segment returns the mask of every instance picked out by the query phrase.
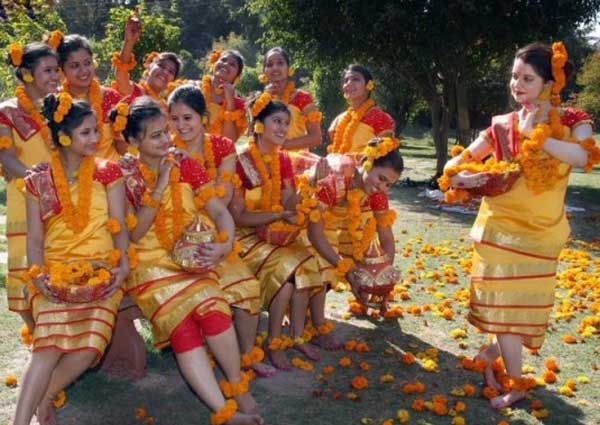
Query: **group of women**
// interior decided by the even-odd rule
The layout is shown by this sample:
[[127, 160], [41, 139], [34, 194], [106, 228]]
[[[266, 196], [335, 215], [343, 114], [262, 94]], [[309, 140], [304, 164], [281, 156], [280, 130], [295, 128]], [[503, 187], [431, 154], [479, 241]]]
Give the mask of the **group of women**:
[[[323, 143], [321, 116], [310, 94], [295, 87], [290, 59], [279, 46], [265, 53], [261, 78], [266, 87], [247, 104], [234, 90], [243, 69], [243, 57], [234, 49], [215, 53], [211, 58], [211, 73], [196, 81], [176, 82], [182, 63], [173, 52], [152, 53], [144, 62], [144, 78], [136, 84], [128, 75], [137, 64], [132, 51], [139, 36], [139, 25], [129, 20], [122, 51], [113, 54], [114, 88], [103, 87], [96, 78], [93, 52], [84, 36], [52, 32], [45, 42], [9, 46], [9, 60], [19, 81], [14, 97], [0, 104], [0, 159], [7, 184], [8, 292], [9, 308], [19, 313], [33, 334], [32, 354], [21, 384], [14, 424], [28, 424], [34, 413], [41, 424], [57, 423], [52, 401], [56, 394], [101, 360], [125, 307], [134, 304], [151, 324], [155, 347], [171, 346], [184, 379], [212, 412], [211, 424], [258, 424], [264, 422], [247, 387], [253, 373], [264, 377], [291, 367], [285, 349], [295, 349], [314, 362], [319, 359], [318, 347], [333, 351], [341, 347], [325, 317], [326, 288], [339, 279], [347, 279], [357, 297], [362, 299], [355, 270], [374, 243], [394, 262], [393, 212], [389, 209], [387, 191], [404, 169], [391, 117], [376, 106], [371, 96], [375, 84], [368, 69], [354, 64], [343, 71], [343, 93], [350, 106], [329, 127], [328, 155], [320, 160], [306, 151]], [[568, 234], [562, 206], [568, 171], [563, 171], [552, 188], [533, 198], [524, 179], [505, 195], [485, 201], [473, 231], [476, 242], [470, 322], [498, 337], [479, 357], [490, 363], [501, 355], [512, 378], [519, 379], [521, 344], [539, 348], [552, 302], [552, 284], [558, 252]], [[474, 158], [518, 156], [518, 132], [528, 137], [536, 123], [548, 120], [549, 101], [536, 99], [555, 79], [547, 46], [535, 45], [516, 58], [511, 81], [514, 99], [524, 108], [511, 116], [504, 137], [499, 120], [467, 149]], [[70, 264], [77, 260], [110, 264], [111, 281], [97, 300], [85, 303], [65, 303], [48, 284], [54, 264]], [[541, 149], [566, 164], [585, 165], [589, 154], [584, 145], [566, 142], [567, 135], [549, 137]], [[585, 141], [592, 131], [586, 114], [560, 110], [560, 118], [575, 139]], [[188, 256], [195, 268], [184, 267], [172, 253], [187, 233], [199, 230], [207, 238]], [[487, 176], [463, 172], [451, 176], [452, 184], [460, 188], [480, 184]], [[258, 312], [268, 311], [268, 337], [257, 346]], [[492, 401], [495, 407], [510, 404], [523, 395], [520, 387]], [[543, 293], [533, 306], [518, 304], [525, 299], [516, 285], [526, 285], [528, 294]], [[508, 286], [512, 294], [509, 314], [497, 314]], [[224, 380], [217, 382], [205, 344], [223, 372]], [[112, 344], [115, 348], [135, 344], [134, 339]], [[486, 368], [487, 385], [499, 385]], [[282, 332], [286, 315], [289, 319], [289, 336]], [[467, 158], [463, 154], [450, 165], [458, 165]], [[241, 136], [247, 136], [247, 144], [235, 145]]]

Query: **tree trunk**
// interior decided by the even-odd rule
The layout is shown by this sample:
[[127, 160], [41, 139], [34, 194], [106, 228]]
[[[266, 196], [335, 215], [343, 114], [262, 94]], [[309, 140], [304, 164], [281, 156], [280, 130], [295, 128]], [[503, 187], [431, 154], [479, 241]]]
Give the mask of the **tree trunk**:
[[441, 97], [435, 97], [428, 100], [428, 104], [430, 109], [432, 120], [432, 135], [436, 152], [436, 177], [441, 175], [443, 173], [443, 169], [448, 159], [448, 129], [451, 115], [450, 110]]
[[467, 89], [465, 82], [460, 76], [456, 82], [456, 100], [457, 122], [457, 139], [459, 144], [465, 147], [469, 145], [471, 141], [470, 121], [469, 116]]

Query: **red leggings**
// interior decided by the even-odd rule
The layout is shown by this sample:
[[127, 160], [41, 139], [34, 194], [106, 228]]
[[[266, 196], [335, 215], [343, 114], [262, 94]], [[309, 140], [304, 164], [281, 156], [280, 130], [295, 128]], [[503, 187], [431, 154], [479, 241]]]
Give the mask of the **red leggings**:
[[230, 316], [218, 311], [213, 311], [201, 316], [194, 311], [175, 328], [171, 335], [170, 339], [171, 347], [175, 353], [182, 353], [202, 346], [204, 336], [216, 336], [227, 330], [231, 327], [232, 321]]

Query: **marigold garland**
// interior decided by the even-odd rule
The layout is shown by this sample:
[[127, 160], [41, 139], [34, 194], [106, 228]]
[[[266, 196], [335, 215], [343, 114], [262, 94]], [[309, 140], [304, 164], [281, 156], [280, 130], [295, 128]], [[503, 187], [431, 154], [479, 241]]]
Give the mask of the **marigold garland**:
[[391, 227], [397, 218], [397, 212], [393, 210], [389, 210], [376, 217], [377, 221], [377, 225], [381, 227]]
[[269, 339], [268, 348], [268, 349], [272, 351], [281, 350], [285, 350], [290, 347], [294, 345], [293, 341], [290, 337], [286, 335], [282, 335], [281, 337], [274, 337]]
[[247, 368], [251, 366], [256, 363], [262, 362], [265, 356], [264, 352], [261, 348], [254, 346], [250, 351], [241, 355], [241, 367]]
[[[103, 116], [102, 100], [103, 98], [101, 86], [97, 78], [94, 78], [91, 83], [89, 87], [88, 94], [88, 101], [91, 107], [94, 111], [96, 116], [97, 122], [98, 140], [103, 140]], [[63, 90], [68, 93], [72, 95], [68, 81], [65, 80], [63, 84]]]
[[7, 136], [0, 136], [0, 150], [10, 149], [13, 145], [13, 141], [11, 137]]
[[[211, 114], [210, 119], [210, 123], [207, 129], [207, 132], [213, 134], [219, 134], [222, 132], [222, 128], [224, 119], [225, 110], [225, 106], [224, 102], [218, 106], [220, 106], [218, 112], [215, 114]], [[201, 82], [201, 90], [205, 99], [207, 103], [211, 103], [213, 99], [213, 95], [212, 84], [213, 80], [210, 75], [203, 75]]]
[[315, 123], [320, 124], [322, 121], [323, 115], [320, 111], [314, 110], [310, 112], [309, 112], [307, 116], [306, 117], [306, 121], [310, 123]]
[[86, 260], [79, 260], [66, 263], [53, 262], [48, 265], [48, 286], [57, 289], [64, 288], [70, 286], [94, 286], [106, 283], [111, 279], [111, 272], [105, 268], [94, 268], [90, 262]]
[[370, 109], [376, 105], [373, 99], [367, 99], [356, 111], [353, 107], [349, 107], [344, 115], [337, 124], [334, 130], [333, 143], [329, 145], [327, 149], [329, 153], [345, 153], [349, 152], [352, 146], [352, 140], [359, 124]]
[[551, 92], [552, 92], [551, 102], [553, 106], [559, 106], [561, 102], [560, 97], [560, 93], [566, 84], [566, 76], [564, 71], [564, 67], [568, 59], [568, 54], [563, 42], [556, 42], [552, 44], [552, 56], [551, 61], [553, 81]]
[[120, 224], [118, 220], [114, 218], [110, 218], [107, 222], [107, 226], [109, 230], [112, 234], [117, 234], [121, 232], [121, 228]]
[[359, 230], [361, 219], [361, 202], [364, 195], [363, 191], [359, 189], [352, 189], [348, 191], [346, 198], [348, 203], [347, 214], [348, 212], [348, 233], [352, 241], [352, 255], [355, 260], [360, 261], [363, 259], [366, 250], [375, 236], [377, 223], [377, 219], [374, 217], [369, 218], [365, 224], [361, 235]]
[[338, 262], [336, 266], [336, 273], [341, 277], [345, 276], [348, 271], [353, 267], [354, 263], [353, 259], [347, 258], [343, 258], [338, 261]]
[[137, 266], [139, 262], [137, 252], [134, 246], [133, 245], [129, 245], [127, 249], [127, 254], [129, 262], [130, 269], [135, 269]]
[[250, 110], [251, 116], [255, 119], [260, 113], [273, 99], [271, 95], [267, 92], [263, 92], [254, 102]]
[[[173, 248], [174, 244], [182, 235], [184, 226], [183, 219], [183, 206], [181, 186], [179, 183], [180, 177], [180, 171], [178, 167], [174, 167], [170, 169], [169, 182], [172, 206], [169, 214], [165, 204], [161, 204], [157, 212], [154, 223], [156, 236], [162, 247], [169, 251]], [[172, 238], [168, 233], [166, 228], [169, 215], [172, 221]]]
[[[373, 163], [375, 160], [384, 156], [396, 149], [401, 145], [398, 139], [387, 137], [383, 138], [377, 138], [366, 146], [364, 150], [364, 154], [366, 158], [362, 165], [362, 168], [368, 171], [373, 167]], [[377, 144], [371, 145], [372, 142]]]
[[129, 109], [129, 105], [124, 102], [119, 102], [115, 108], [117, 115], [113, 124], [112, 128], [114, 133], [120, 133], [126, 128], [128, 120]]
[[165, 99], [159, 94], [161, 93], [156, 93], [145, 80], [140, 80], [138, 84], [140, 85], [146, 94], [158, 103], [159, 103], [162, 108], [166, 110], [167, 106]]
[[231, 398], [248, 392], [248, 388], [250, 380], [250, 375], [241, 371], [240, 376], [240, 381], [237, 383], [233, 383], [229, 381], [224, 379], [219, 382], [219, 385], [223, 393], [226, 398]]
[[122, 62], [121, 57], [121, 53], [118, 51], [114, 51], [111, 58], [111, 63], [114, 68], [125, 72], [129, 72], [134, 69], [136, 65], [136, 61], [135, 57], [133, 53], [131, 53], [131, 59], [127, 62]]
[[265, 157], [261, 154], [255, 142], [251, 140], [248, 145], [249, 152], [252, 159], [263, 183], [260, 204], [262, 211], [279, 212], [283, 211], [281, 204], [281, 181], [279, 155], [277, 147], [271, 153], [271, 173], [268, 172], [264, 161]]
[[79, 232], [85, 228], [89, 221], [89, 217], [91, 202], [93, 175], [95, 168], [94, 157], [84, 157], [81, 161], [79, 173], [78, 190], [78, 204], [76, 212], [71, 199], [69, 187], [62, 163], [58, 151], [54, 150], [51, 154], [50, 162], [52, 175], [56, 189], [57, 194], [62, 208], [63, 217], [67, 227], [74, 232]]
[[41, 136], [49, 149], [53, 150], [55, 147], [50, 138], [50, 131], [47, 125], [46, 119], [41, 114], [27, 94], [23, 85], [18, 85], [15, 89], [14, 94], [17, 99], [18, 107], [24, 111], [37, 125]]
[[138, 221], [136, 216], [135, 215], [131, 213], [127, 213], [125, 219], [126, 226], [129, 231], [134, 230], [137, 225]]
[[289, 103], [291, 96], [295, 89], [295, 84], [291, 81], [286, 84], [286, 85], [280, 97], [278, 96], [274, 97], [278, 100], [287, 105]]
[[236, 401], [232, 399], [226, 401], [224, 406], [218, 411], [210, 415], [210, 421], [211, 425], [220, 425], [224, 424], [234, 417], [234, 416], [237, 411], [238, 407]]

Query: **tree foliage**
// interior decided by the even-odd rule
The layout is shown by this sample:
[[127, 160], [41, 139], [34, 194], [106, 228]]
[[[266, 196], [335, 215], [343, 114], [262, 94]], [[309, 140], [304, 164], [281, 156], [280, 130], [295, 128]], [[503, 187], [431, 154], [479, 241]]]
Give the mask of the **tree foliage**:
[[583, 87], [583, 90], [578, 94], [576, 104], [579, 107], [585, 110], [594, 116], [596, 124], [600, 124], [600, 51], [598, 51], [588, 57], [579, 75], [578, 76], [577, 83]]

